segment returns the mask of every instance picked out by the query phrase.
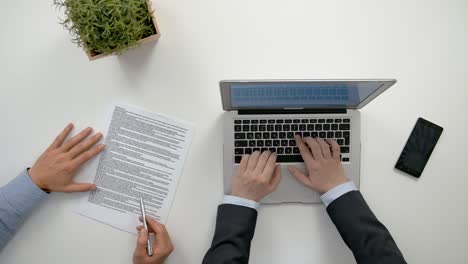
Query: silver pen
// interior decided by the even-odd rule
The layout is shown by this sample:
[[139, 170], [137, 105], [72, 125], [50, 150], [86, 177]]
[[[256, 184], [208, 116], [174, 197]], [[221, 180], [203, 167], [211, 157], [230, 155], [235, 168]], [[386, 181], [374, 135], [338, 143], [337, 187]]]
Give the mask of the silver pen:
[[[146, 212], [144, 202], [142, 197], [140, 197], [140, 206], [143, 223], [145, 230], [149, 231], [148, 230], [148, 228], [146, 220]], [[147, 247], [148, 255], [151, 256], [152, 256], [153, 252], [152, 245], [150, 239], [149, 232], [148, 234]]]

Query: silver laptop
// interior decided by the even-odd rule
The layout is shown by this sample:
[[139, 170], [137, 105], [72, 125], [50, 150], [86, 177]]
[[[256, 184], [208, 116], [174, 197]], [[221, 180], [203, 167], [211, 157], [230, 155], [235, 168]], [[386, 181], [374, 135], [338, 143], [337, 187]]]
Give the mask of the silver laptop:
[[231, 190], [231, 182], [243, 154], [249, 154], [257, 150], [262, 151], [269, 150], [277, 153], [277, 162], [282, 165], [282, 179], [276, 191], [264, 198], [261, 202], [265, 204], [286, 203], [315, 203], [320, 202], [320, 195], [301, 185], [287, 169], [287, 165], [294, 165], [304, 171], [305, 167], [299, 151], [295, 145], [294, 134], [300, 134], [303, 138], [308, 136], [335, 139], [341, 147], [341, 161], [348, 177], [353, 180], [358, 187], [360, 183], [360, 113], [356, 110], [363, 107], [395, 83], [395, 79], [383, 79], [381, 80], [229, 80], [221, 81], [220, 85], [223, 108], [226, 111], [224, 115], [224, 141], [223, 148], [224, 190], [225, 194], [229, 194]]

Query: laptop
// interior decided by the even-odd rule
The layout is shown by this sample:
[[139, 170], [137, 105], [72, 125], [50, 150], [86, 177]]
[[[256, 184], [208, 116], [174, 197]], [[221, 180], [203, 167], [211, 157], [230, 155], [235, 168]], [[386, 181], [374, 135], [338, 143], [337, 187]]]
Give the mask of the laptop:
[[373, 80], [225, 80], [220, 82], [220, 87], [223, 107], [225, 111], [223, 119], [224, 134], [223, 151], [224, 193], [228, 195], [231, 191], [231, 181], [238, 167], [243, 154], [250, 154], [256, 150], [263, 151], [269, 150], [277, 153], [277, 161], [281, 166], [282, 179], [276, 190], [260, 202], [264, 204], [291, 203], [320, 203], [320, 194], [305, 187], [287, 170], [287, 165], [293, 165], [305, 172], [305, 167], [301, 156], [295, 144], [294, 135], [298, 134], [304, 137], [308, 136], [335, 139], [341, 147], [341, 161], [348, 177], [359, 187], [361, 143], [360, 136], [360, 114], [358, 110], [366, 105], [395, 83], [395, 79], [375, 79]]

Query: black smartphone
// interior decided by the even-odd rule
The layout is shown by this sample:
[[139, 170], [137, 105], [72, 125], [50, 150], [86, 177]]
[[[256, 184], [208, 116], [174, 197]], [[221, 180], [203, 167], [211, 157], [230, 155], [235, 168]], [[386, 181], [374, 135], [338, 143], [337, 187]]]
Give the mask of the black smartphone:
[[395, 168], [418, 178], [420, 177], [432, 152], [442, 133], [443, 128], [422, 118], [419, 118], [409, 137], [403, 150], [395, 166]]

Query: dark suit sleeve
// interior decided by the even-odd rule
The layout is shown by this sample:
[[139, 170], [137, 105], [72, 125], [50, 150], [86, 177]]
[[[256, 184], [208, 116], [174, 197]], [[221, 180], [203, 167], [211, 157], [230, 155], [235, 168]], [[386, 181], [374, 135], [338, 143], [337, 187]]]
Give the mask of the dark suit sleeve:
[[216, 224], [216, 228], [212, 243], [210, 248], [204, 257], [203, 264], [228, 264], [248, 263], [249, 258], [251, 241], [253, 238], [256, 224], [257, 214], [257, 210], [242, 206], [227, 204], [223, 204], [218, 207], [218, 210]]
[[375, 264], [386, 263], [384, 264], [406, 263], [404, 258], [386, 227], [377, 219], [370, 209], [359, 191], [353, 191], [347, 193], [333, 201], [327, 208], [327, 212], [335, 225], [344, 241], [352, 251], [358, 264]]

